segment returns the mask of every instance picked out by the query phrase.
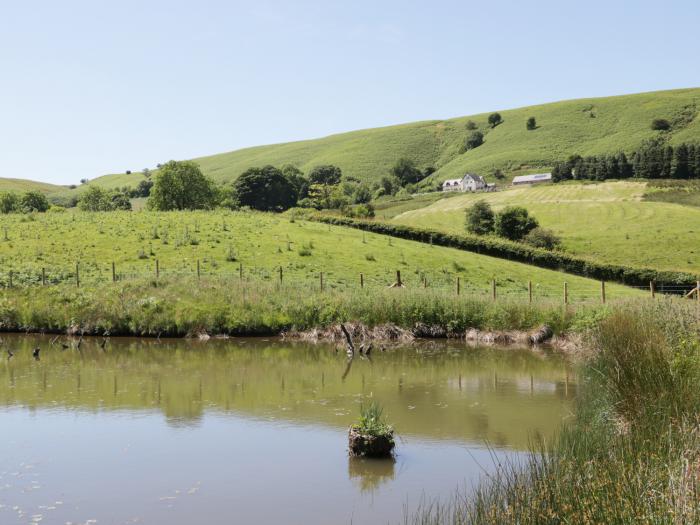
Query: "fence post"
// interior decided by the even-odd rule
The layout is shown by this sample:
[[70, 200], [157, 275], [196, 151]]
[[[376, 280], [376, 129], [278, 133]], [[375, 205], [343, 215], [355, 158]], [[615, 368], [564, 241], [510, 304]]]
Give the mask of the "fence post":
[[9, 288], [12, 288], [13, 286], [13, 272], [14, 271], [10, 270], [9, 275]]
[[456, 290], [458, 297], [460, 294], [460, 278], [461, 277], [457, 276], [456, 283]]
[[697, 301], [700, 301], [700, 281], [697, 281], [696, 284], [696, 297]]
[[241, 279], [242, 281], [243, 275], [243, 270], [242, 263], [239, 263], [239, 279]]
[[568, 304], [568, 282], [564, 282], [564, 304]]
[[197, 276], [198, 280], [200, 279], [201, 275], [200, 265], [200, 261], [201, 260], [197, 259], [197, 267], [196, 265], [197, 272]]
[[601, 295], [602, 303], [605, 304], [606, 302], [606, 296], [605, 281], [601, 281]]
[[116, 282], [116, 273], [115, 262], [113, 261], [111, 265], [112, 267], [112, 281], [115, 282]]
[[42, 285], [45, 286], [46, 284], [46, 278], [45, 269], [46, 268], [42, 267]]
[[80, 285], [79, 268], [79, 264], [80, 263], [76, 262], [76, 287], [79, 287]]
[[423, 285], [424, 289], [427, 288], [427, 275], [424, 274], [423, 279]]
[[282, 266], [280, 266], [279, 271], [279, 281], [281, 285], [283, 281], [283, 270]]
[[320, 290], [323, 291], [324, 287], [323, 276], [323, 272], [320, 272]]
[[403, 287], [403, 284], [401, 280], [401, 275], [400, 270], [397, 270], [396, 273], [396, 286], [399, 287]]
[[494, 279], [492, 279], [491, 286], [491, 290], [492, 300], [496, 301], [496, 280]]
[[528, 294], [529, 302], [531, 305], [532, 301], [532, 282], [530, 279], [528, 282]]
[[649, 285], [651, 294], [651, 298], [654, 299], [655, 297], [655, 286], [653, 281], [650, 281]]
[[364, 288], [364, 278], [363, 273], [360, 273], [360, 284], [361, 288]]
[[159, 277], [159, 261], [157, 258], [155, 261], [156, 275], [157, 280]]

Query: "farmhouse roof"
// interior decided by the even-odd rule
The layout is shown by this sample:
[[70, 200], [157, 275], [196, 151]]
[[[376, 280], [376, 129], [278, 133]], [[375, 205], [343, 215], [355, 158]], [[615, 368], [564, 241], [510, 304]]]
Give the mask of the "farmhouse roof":
[[537, 174], [518, 176], [514, 177], [513, 182], [515, 184], [519, 183], [536, 182], [543, 181], [551, 179], [551, 173], [540, 173], [542, 174]]

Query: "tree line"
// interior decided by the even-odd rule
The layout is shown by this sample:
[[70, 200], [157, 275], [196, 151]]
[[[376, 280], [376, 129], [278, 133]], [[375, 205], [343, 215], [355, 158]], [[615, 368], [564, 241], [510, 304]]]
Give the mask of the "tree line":
[[644, 143], [628, 157], [623, 151], [610, 155], [589, 156], [583, 157], [575, 154], [565, 161], [556, 163], [552, 170], [552, 182], [558, 182], [568, 180], [597, 180], [637, 178], [646, 179], [691, 179], [700, 178], [700, 144], [688, 144], [684, 143], [674, 146], [662, 142], [658, 140], [653, 140]]

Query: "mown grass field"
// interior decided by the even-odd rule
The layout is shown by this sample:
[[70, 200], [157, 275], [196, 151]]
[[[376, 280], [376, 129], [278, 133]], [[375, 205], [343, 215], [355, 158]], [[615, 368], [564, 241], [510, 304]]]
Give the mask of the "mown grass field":
[[[675, 121], [683, 114], [695, 116], [700, 98], [700, 89], [695, 88], [610, 97], [572, 100], [508, 110], [493, 108], [501, 114], [505, 122], [491, 130], [487, 124], [488, 113], [445, 120], [426, 121], [343, 133], [318, 139], [255, 147], [195, 159], [206, 174], [218, 182], [230, 182], [251, 166], [294, 164], [306, 172], [316, 165], [330, 163], [340, 166], [344, 174], [366, 181], [378, 181], [400, 157], [410, 158], [421, 168], [432, 166], [439, 170], [429, 178], [432, 183], [464, 175], [467, 170], [487, 176], [493, 167], [501, 168], [508, 175], [538, 171], [573, 154], [590, 155], [634, 150], [643, 140], [658, 136], [658, 132], [650, 129], [650, 122], [657, 117]], [[696, 119], [680, 123], [665, 135], [671, 143], [700, 141], [700, 121]], [[111, 188], [137, 184], [143, 176], [135, 171], [142, 167], [132, 166], [132, 175], [117, 174], [94, 177], [90, 184]], [[472, 120], [485, 135], [484, 145], [461, 154], [461, 148], [470, 132], [465, 125]], [[531, 115], [537, 119], [537, 129], [528, 131], [524, 125]], [[85, 190], [80, 186], [74, 190], [60, 190], [55, 194], [65, 197]]]
[[[549, 296], [561, 298], [564, 282], [568, 283], [571, 299], [599, 298], [600, 284], [592, 280], [468, 252], [363, 232], [353, 229], [297, 220], [290, 216], [248, 212], [122, 212], [98, 213], [66, 212], [21, 216], [7, 216], [0, 232], [0, 282], [8, 284], [10, 269], [14, 274], [14, 284], [39, 283], [43, 267], [49, 282], [74, 282], [76, 261], [80, 263], [80, 275], [83, 283], [112, 281], [111, 264], [115, 263], [117, 274], [123, 278], [154, 277], [157, 259], [161, 276], [194, 276], [199, 260], [201, 274], [238, 276], [241, 265], [245, 279], [277, 282], [282, 267], [283, 282], [319, 288], [321, 271], [326, 288], [359, 288], [361, 272], [367, 287], [385, 287], [394, 282], [397, 269], [408, 287], [421, 287], [423, 277], [431, 288], [442, 288], [453, 294], [458, 276], [462, 292], [489, 293], [492, 278], [496, 280], [499, 294], [526, 294], [528, 281], [533, 281], [534, 297]], [[635, 290], [610, 283], [607, 290], [610, 298], [635, 295]]]
[[566, 184], [515, 188], [488, 194], [465, 194], [438, 201], [425, 207], [400, 213], [393, 218], [392, 222], [453, 232], [465, 232], [465, 210], [477, 200], [487, 200], [496, 211], [507, 205], [524, 206], [537, 218], [542, 226], [553, 230], [562, 238], [564, 250], [602, 261], [665, 270], [677, 270], [700, 274], [700, 209], [671, 202], [658, 202], [643, 200], [647, 185], [640, 182], [607, 182], [596, 184]]

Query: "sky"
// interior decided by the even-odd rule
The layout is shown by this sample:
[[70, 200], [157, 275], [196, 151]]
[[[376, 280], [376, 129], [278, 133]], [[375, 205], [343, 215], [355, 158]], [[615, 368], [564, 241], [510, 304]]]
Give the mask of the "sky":
[[637, 1], [509, 1], [505, 0], [459, 1], [283, 1], [73, 0], [0, 0], [0, 176], [67, 184], [109, 173], [136, 171], [172, 159], [185, 159], [257, 145], [319, 137], [339, 132], [419, 120], [440, 119], [566, 99], [700, 86], [700, 4], [697, 0]]

